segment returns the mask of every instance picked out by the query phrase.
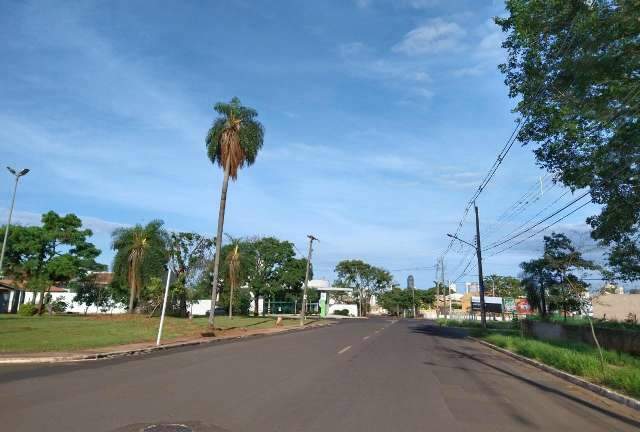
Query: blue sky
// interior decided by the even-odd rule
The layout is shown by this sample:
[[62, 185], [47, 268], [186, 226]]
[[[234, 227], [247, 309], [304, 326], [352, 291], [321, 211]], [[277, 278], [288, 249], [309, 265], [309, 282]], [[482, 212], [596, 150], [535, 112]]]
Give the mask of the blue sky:
[[[169, 229], [214, 233], [222, 172], [206, 159], [204, 137], [214, 117], [213, 103], [236, 96], [257, 110], [266, 130], [264, 147], [253, 167], [244, 170], [230, 187], [225, 231], [235, 236], [272, 235], [292, 241], [305, 254], [307, 232], [321, 238], [314, 255], [315, 276], [333, 279], [333, 266], [341, 259], [360, 258], [391, 270], [404, 286], [408, 273], [414, 273], [417, 287], [429, 287], [435, 272], [429, 269], [448, 244], [445, 233], [454, 231], [466, 203], [514, 127], [513, 105], [496, 65], [503, 60], [502, 35], [491, 18], [504, 13], [501, 1], [377, 0], [293, 2], [229, 2], [118, 1], [77, 3], [4, 1], [0, 6], [0, 54], [4, 66], [0, 71], [0, 146], [3, 164], [33, 169], [21, 183], [15, 214], [19, 224], [36, 223], [43, 211], [76, 212], [93, 231], [105, 264], [111, 261], [109, 234], [114, 227], [163, 219]], [[492, 226], [500, 214], [533, 186], [544, 173], [536, 169], [530, 148], [515, 146], [491, 185], [478, 201], [488, 241], [499, 238], [559, 197], [563, 188], [543, 185], [546, 193], [509, 223]], [[542, 242], [536, 238], [486, 261], [485, 273], [517, 274], [519, 262], [536, 255]], [[588, 207], [562, 222], [565, 228], [588, 244], [584, 218], [594, 210]], [[447, 278], [455, 278], [464, 265], [465, 250], [455, 247], [447, 257]], [[10, 200], [11, 178], [7, 175], [0, 184], [4, 216]], [[472, 241], [471, 218], [461, 233]]]

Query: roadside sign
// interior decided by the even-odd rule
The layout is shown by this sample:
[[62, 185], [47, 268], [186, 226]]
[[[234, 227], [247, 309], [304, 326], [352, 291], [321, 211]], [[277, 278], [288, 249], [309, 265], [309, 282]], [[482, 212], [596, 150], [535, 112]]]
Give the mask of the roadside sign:
[[504, 309], [505, 313], [512, 313], [516, 311], [516, 303], [515, 299], [511, 298], [505, 298], [503, 299]]
[[[502, 313], [502, 298], [500, 297], [485, 296], [485, 311], [492, 313]], [[472, 296], [472, 311], [481, 311], [480, 300], [480, 296]]]

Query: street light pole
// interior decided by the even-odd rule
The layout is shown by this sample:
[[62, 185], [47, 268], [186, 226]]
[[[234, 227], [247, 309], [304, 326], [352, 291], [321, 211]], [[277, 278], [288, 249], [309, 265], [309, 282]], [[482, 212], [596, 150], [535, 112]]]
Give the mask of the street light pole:
[[8, 219], [7, 226], [6, 224], [2, 248], [0, 254], [0, 278], [4, 277], [3, 276], [3, 263], [6, 247], [8, 237], [9, 229], [11, 222], [13, 210], [14, 208], [16, 195], [19, 178], [27, 174], [31, 170], [27, 169], [24, 169], [18, 172], [12, 168], [7, 166], [7, 170], [13, 175], [15, 176], [15, 180], [12, 198]]
[[312, 254], [312, 247], [313, 241], [318, 239], [312, 235], [308, 235], [309, 241], [308, 259], [307, 260], [305, 279], [303, 290], [303, 294], [302, 303], [300, 314], [300, 326], [304, 326], [306, 308], [307, 290], [308, 286], [310, 266]]

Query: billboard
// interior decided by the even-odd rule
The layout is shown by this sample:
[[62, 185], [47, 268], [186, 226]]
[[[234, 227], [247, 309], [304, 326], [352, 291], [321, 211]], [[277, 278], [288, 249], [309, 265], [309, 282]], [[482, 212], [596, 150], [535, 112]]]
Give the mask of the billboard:
[[516, 300], [512, 298], [504, 298], [503, 301], [504, 309], [505, 313], [512, 313], [516, 311]]
[[[485, 296], [485, 312], [500, 313], [502, 312], [502, 298], [500, 297]], [[481, 311], [480, 302], [480, 296], [472, 296], [472, 311]]]
[[517, 314], [527, 315], [532, 313], [531, 307], [527, 299], [517, 299], [516, 302], [516, 310]]

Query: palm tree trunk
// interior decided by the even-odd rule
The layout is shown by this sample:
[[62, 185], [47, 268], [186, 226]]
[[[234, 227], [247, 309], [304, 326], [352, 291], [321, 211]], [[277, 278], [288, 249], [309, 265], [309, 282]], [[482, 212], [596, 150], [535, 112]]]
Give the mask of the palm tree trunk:
[[224, 175], [221, 193], [219, 213], [216, 240], [216, 247], [214, 259], [214, 266], [212, 286], [211, 308], [209, 316], [209, 325], [212, 329], [214, 325], [215, 308], [217, 293], [217, 288], [219, 273], [220, 255], [222, 244], [223, 229], [226, 203], [226, 199], [229, 179], [230, 164], [230, 160], [228, 159], [225, 165]]
[[134, 303], [136, 292], [136, 276], [135, 271], [136, 273], [136, 267], [135, 260], [132, 260], [130, 266], [129, 271], [132, 276], [129, 276], [130, 293], [128, 313], [133, 315], [134, 311]]
[[232, 310], [233, 304], [233, 294], [234, 288], [232, 284], [230, 287], [229, 310], [228, 313], [229, 318], [232, 318], [233, 314]]

